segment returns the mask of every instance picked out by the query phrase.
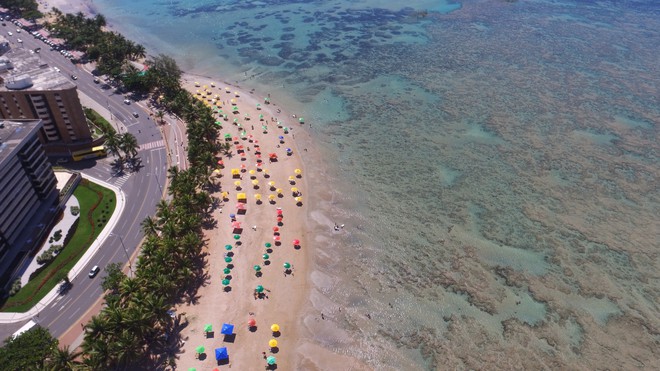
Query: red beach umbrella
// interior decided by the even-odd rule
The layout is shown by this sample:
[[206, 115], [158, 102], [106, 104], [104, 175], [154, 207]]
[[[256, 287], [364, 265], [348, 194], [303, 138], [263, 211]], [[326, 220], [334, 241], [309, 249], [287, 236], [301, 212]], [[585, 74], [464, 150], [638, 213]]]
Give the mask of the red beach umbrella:
[[281, 239], [282, 238], [278, 235], [273, 237], [276, 242], [279, 242]]
[[279, 231], [279, 227], [276, 226], [272, 228], [274, 232], [278, 232]]
[[248, 320], [248, 326], [251, 327], [255, 327], [256, 325], [256, 320], [252, 318]]
[[284, 217], [279, 216], [278, 218], [277, 216], [277, 222], [282, 222], [283, 218]]
[[294, 239], [293, 242], [294, 246], [295, 244], [296, 246], [300, 244], [300, 240], [296, 239]]
[[277, 215], [280, 216], [283, 214], [283, 210], [281, 209], [277, 209]]
[[231, 225], [232, 227], [232, 228], [236, 229], [240, 229], [241, 227], [240, 222], [236, 221], [234, 221], [234, 223], [233, 221]]

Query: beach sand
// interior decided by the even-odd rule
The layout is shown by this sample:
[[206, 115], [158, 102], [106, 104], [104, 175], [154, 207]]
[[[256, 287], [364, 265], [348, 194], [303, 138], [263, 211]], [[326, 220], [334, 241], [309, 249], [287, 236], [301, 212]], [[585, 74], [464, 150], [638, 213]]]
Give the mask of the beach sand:
[[[217, 96], [224, 112], [228, 112], [233, 105], [239, 108], [239, 114], [228, 113], [228, 121], [222, 121], [221, 142], [226, 132], [235, 138], [244, 130], [251, 138], [232, 140], [231, 156], [223, 156], [224, 168], [219, 170], [221, 190], [229, 193], [226, 200], [213, 214], [218, 226], [206, 232], [209, 281], [199, 290], [197, 302], [178, 306], [177, 311], [184, 314], [190, 324], [181, 332], [185, 342], [178, 366], [211, 369], [217, 365], [213, 349], [227, 346], [232, 368], [241, 369], [258, 369], [266, 366], [263, 353], [276, 356], [280, 369], [292, 369], [291, 359], [297, 341], [300, 321], [299, 314], [308, 294], [307, 280], [310, 249], [305, 229], [306, 172], [299, 153], [304, 150], [293, 142], [295, 135], [303, 132], [298, 119], [277, 111], [280, 107], [264, 104], [264, 98], [217, 80], [214, 85], [210, 78], [186, 74], [182, 84], [195, 95], [198, 89], [207, 101]], [[224, 261], [226, 244], [232, 245], [231, 291], [226, 292], [221, 282], [226, 277], [222, 270], [229, 265]], [[226, 339], [219, 333], [223, 323], [235, 324], [235, 339]], [[278, 349], [272, 352], [268, 344], [274, 337], [270, 329], [272, 324], [279, 324]], [[230, 214], [236, 214], [235, 220], [242, 224], [241, 240], [235, 241]], [[245, 212], [241, 215], [237, 209], [237, 193], [246, 193]], [[272, 243], [269, 265], [265, 265], [262, 255], [267, 253], [265, 243]], [[265, 287], [264, 298], [255, 300], [254, 291], [257, 285]], [[214, 338], [207, 338], [203, 330], [205, 324], [213, 324]], [[291, 190], [294, 186], [302, 193], [303, 203], [298, 205]], [[195, 348], [201, 345], [205, 347], [206, 359], [197, 359]], [[256, 145], [260, 145], [263, 170], [258, 171]], [[277, 127], [276, 118], [283, 121], [291, 130], [287, 133]], [[279, 228], [281, 245], [276, 246], [273, 227]], [[257, 321], [256, 330], [250, 331], [247, 324], [250, 317]], [[292, 264], [292, 274], [284, 274], [284, 262]], [[231, 169], [239, 169], [244, 166], [239, 178], [232, 177]], [[277, 209], [282, 209], [283, 221], [278, 227]], [[277, 154], [278, 162], [269, 162], [269, 153]], [[237, 146], [243, 146], [245, 157], [237, 155]], [[261, 277], [257, 277], [254, 265], [261, 265]], [[255, 194], [262, 194], [262, 203], [256, 203]], [[293, 240], [300, 240], [300, 248], [294, 248]], [[240, 181], [243, 189], [237, 190], [235, 181]], [[296, 178], [295, 169], [300, 169], [303, 173]], [[268, 195], [276, 195], [274, 202], [268, 200]], [[237, 117], [242, 129], [232, 121]], [[222, 199], [221, 191], [212, 195]], [[292, 149], [293, 154], [287, 155], [286, 148]], [[277, 196], [276, 188], [282, 189], [282, 194]], [[259, 181], [256, 188], [252, 183], [253, 179]], [[268, 182], [274, 182], [275, 188], [269, 187]], [[245, 120], [245, 114], [249, 114], [250, 120]], [[289, 176], [294, 176], [294, 182], [290, 182]], [[205, 87], [211, 94], [204, 93]]]

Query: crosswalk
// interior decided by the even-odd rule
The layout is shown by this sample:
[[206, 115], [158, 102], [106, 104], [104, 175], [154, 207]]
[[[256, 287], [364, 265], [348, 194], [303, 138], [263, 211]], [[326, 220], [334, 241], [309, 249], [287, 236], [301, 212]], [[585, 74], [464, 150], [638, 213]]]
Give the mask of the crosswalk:
[[164, 147], [164, 140], [156, 140], [158, 141], [148, 142], [150, 143], [141, 144], [139, 149], [140, 151], [147, 150], [155, 148]]
[[128, 173], [118, 178], [114, 178], [116, 179], [114, 183], [115, 186], [120, 187], [130, 178], [131, 174], [129, 173]]

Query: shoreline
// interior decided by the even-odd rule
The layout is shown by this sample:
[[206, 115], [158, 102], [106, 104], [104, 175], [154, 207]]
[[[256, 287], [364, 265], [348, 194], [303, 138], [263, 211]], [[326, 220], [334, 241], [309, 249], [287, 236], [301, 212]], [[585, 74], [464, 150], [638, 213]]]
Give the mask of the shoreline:
[[[283, 317], [286, 313], [287, 321], [277, 319], [281, 327], [288, 328], [285, 337], [283, 331], [282, 338], [289, 344], [279, 350], [278, 365], [284, 369], [294, 369], [302, 367], [309, 369], [332, 369], [337, 364], [343, 364], [357, 370], [370, 370], [371, 368], [357, 359], [331, 351], [315, 340], [313, 335], [317, 331], [346, 338], [341, 330], [337, 330], [332, 315], [321, 322], [321, 313], [311, 298], [322, 296], [319, 291], [323, 285], [316, 283], [313, 276], [326, 276], [322, 272], [314, 270], [314, 253], [319, 251], [314, 245], [327, 240], [327, 236], [319, 235], [327, 228], [332, 228], [331, 219], [323, 212], [318, 210], [321, 204], [326, 204], [328, 200], [322, 200], [323, 196], [315, 192], [311, 196], [307, 194], [309, 183], [306, 178], [310, 172], [315, 177], [314, 182], [327, 186], [320, 178], [325, 172], [310, 168], [311, 164], [323, 165], [320, 155], [310, 150], [318, 145], [311, 134], [311, 125], [306, 122], [304, 126], [297, 123], [297, 117], [276, 101], [269, 106], [261, 105], [274, 111], [281, 109], [276, 115], [293, 129], [289, 135], [291, 140], [295, 134], [296, 139], [286, 143], [294, 149], [293, 157], [297, 159], [298, 165], [303, 171], [303, 194], [305, 205], [298, 213], [299, 226], [303, 227], [299, 232], [303, 248], [303, 256], [292, 264], [296, 267], [297, 279], [304, 281], [295, 292], [295, 298], [290, 296], [278, 311]], [[250, 334], [247, 330], [245, 324], [249, 314], [256, 311], [235, 309], [236, 304], [232, 301], [232, 308], [226, 304], [197, 311], [189, 306], [182, 304], [176, 307], [190, 322], [182, 336], [185, 340], [178, 357], [177, 367], [203, 366], [214, 358], [213, 349], [218, 342], [214, 341], [214, 345], [200, 337], [203, 325], [210, 322], [217, 334], [222, 323], [217, 321], [230, 322], [237, 326], [238, 340]], [[198, 88], [193, 85], [196, 80], [201, 86], [216, 82], [216, 91], [221, 92], [218, 88], [231, 87], [232, 92], [239, 91], [241, 98], [248, 98], [258, 103], [261, 97], [254, 89], [248, 90], [237, 82], [231, 83], [218, 76], [214, 77], [183, 71], [181, 84], [194, 95]], [[210, 241], [204, 252], [220, 256], [220, 249], [229, 239], [228, 233], [212, 233], [226, 228], [226, 216], [229, 212], [220, 214], [215, 212], [218, 227], [205, 233], [207, 238], [212, 237], [219, 241]], [[229, 349], [231, 365], [241, 365], [241, 369], [251, 369], [263, 366], [265, 362], [257, 351], [250, 356], [248, 352]], [[48, 3], [64, 12], [70, 8], [90, 16], [98, 14], [90, 0], [79, 0], [73, 3], [62, 0], [50, 0]], [[216, 258], [208, 264], [211, 281], [204, 284], [199, 291], [206, 294], [207, 299], [216, 294], [209, 289], [220, 287], [218, 261], [223, 259]], [[236, 342], [245, 350], [253, 349], [266, 350], [268, 345], [268, 339], [254, 339], [249, 343]], [[195, 348], [200, 345], [206, 346], [206, 359], [202, 365], [200, 360], [194, 358]], [[270, 325], [262, 320], [257, 320], [263, 334]], [[250, 306], [249, 294], [242, 302], [243, 307]], [[223, 188], [233, 190], [231, 182], [224, 182]], [[254, 121], [258, 115], [253, 109], [250, 113]], [[244, 285], [235, 289], [254, 290]], [[229, 207], [235, 200], [230, 197], [234, 195], [230, 191]], [[225, 164], [225, 174], [232, 166]], [[218, 316], [219, 309], [223, 309], [223, 317]], [[108, 30], [119, 31], [112, 26], [108, 26]], [[252, 253], [251, 262], [258, 262]], [[227, 122], [223, 125], [226, 129], [232, 122]], [[280, 269], [278, 263], [274, 263], [275, 269]], [[251, 275], [244, 273], [241, 279]], [[206, 297], [200, 294], [199, 301]], [[329, 310], [326, 314], [331, 314], [335, 310]], [[286, 184], [278, 182], [278, 187]], [[326, 149], [318, 147], [319, 152]], [[248, 199], [248, 204], [254, 200]], [[253, 232], [250, 228], [247, 233]]]

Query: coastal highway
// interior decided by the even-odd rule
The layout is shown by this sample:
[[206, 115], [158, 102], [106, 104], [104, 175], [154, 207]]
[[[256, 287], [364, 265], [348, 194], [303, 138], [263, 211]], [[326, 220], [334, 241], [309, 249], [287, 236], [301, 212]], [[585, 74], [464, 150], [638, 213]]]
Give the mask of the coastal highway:
[[[114, 174], [111, 165], [113, 157], [65, 164], [65, 166], [119, 187], [122, 191], [126, 206], [115, 228], [80, 274], [72, 279], [73, 287], [44, 308], [32, 319], [42, 326], [48, 328], [54, 337], [59, 337], [72, 327], [82, 330], [79, 319], [102, 295], [100, 284], [104, 275], [103, 270], [94, 278], [89, 278], [86, 273], [96, 264], [102, 268], [113, 262], [126, 263], [128, 256], [133, 256], [142, 237], [140, 222], [147, 216], [155, 214], [155, 206], [163, 194], [167, 173], [167, 149], [162, 130], [168, 132], [181, 148], [185, 135], [178, 125], [164, 125], [160, 128], [155, 124], [144, 107], [134, 102], [125, 105], [123, 95], [117, 93], [114, 88], [103, 87], [104, 80], [96, 84], [91, 73], [76, 65], [42, 41], [35, 38], [25, 30], [16, 33], [17, 26], [6, 20], [6, 26], [0, 27], [0, 31], [9, 41], [12, 48], [23, 47], [29, 49], [41, 48], [38, 54], [41, 61], [59, 69], [68, 78], [75, 74], [78, 79], [72, 81], [78, 86], [78, 90], [89, 98], [82, 104], [95, 108], [102, 107], [108, 110], [112, 116], [111, 123], [121, 132], [129, 132], [136, 136], [140, 147], [138, 156], [141, 160], [141, 169]], [[17, 323], [0, 325], [0, 339], [4, 339], [10, 335], [27, 321]], [[177, 148], [171, 154], [185, 168], [185, 151]], [[138, 117], [134, 117], [133, 112], [138, 113]], [[10, 30], [14, 35], [8, 36]], [[172, 133], [178, 127], [178, 132]]]

